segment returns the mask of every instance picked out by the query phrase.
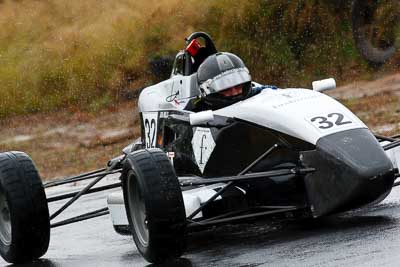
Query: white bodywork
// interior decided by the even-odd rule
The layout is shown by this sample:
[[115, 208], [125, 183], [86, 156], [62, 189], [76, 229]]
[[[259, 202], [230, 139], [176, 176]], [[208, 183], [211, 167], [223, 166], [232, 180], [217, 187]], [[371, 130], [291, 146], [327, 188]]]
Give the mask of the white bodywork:
[[123, 193], [122, 191], [117, 191], [119, 192], [114, 192], [108, 195], [107, 200], [108, 208], [110, 212], [111, 219], [114, 226], [125, 226], [129, 225], [124, 204]]
[[[321, 137], [347, 130], [367, 127], [362, 121], [343, 105], [332, 98], [319, 92], [307, 89], [290, 88], [288, 89], [265, 89], [255, 96], [222, 109], [216, 110], [204, 116], [200, 113], [197, 120], [201, 122], [210, 120], [214, 115], [234, 118], [250, 122], [300, 139], [315, 145]], [[139, 109], [143, 116], [143, 121], [148, 121], [148, 126], [145, 126], [145, 134], [150, 139], [146, 141], [146, 147], [153, 147], [153, 137], [157, 127], [157, 117], [169, 116], [167, 111], [174, 110], [192, 113], [184, 110], [190, 98], [197, 97], [194, 89], [189, 87], [194, 85], [190, 77], [176, 76], [168, 80], [143, 90], [139, 98]], [[182, 192], [186, 214], [190, 214], [198, 208], [214, 194], [216, 188], [220, 188], [224, 184], [217, 184], [193, 189]], [[113, 225], [128, 225], [122, 192], [112, 193], [108, 198], [108, 203]], [[395, 167], [400, 168], [400, 147], [385, 151]], [[199, 219], [203, 216], [201, 212], [195, 217]], [[207, 135], [203, 134], [201, 138], [206, 139]], [[155, 120], [155, 124], [150, 123]], [[191, 120], [198, 117], [194, 116]], [[215, 200], [219, 201], [220, 197]]]
[[[338, 132], [358, 128], [366, 128], [368, 127], [349, 110], [341, 104], [332, 98], [321, 93], [306, 89], [288, 89], [270, 90], [266, 89], [257, 95], [248, 99], [222, 109], [214, 111], [215, 115], [238, 118], [247, 121], [284, 133], [308, 142], [315, 145], [321, 137]], [[343, 115], [342, 122], [346, 122], [346, 124], [336, 124], [338, 117], [337, 115], [329, 116], [331, 114], [336, 114], [338, 113]], [[333, 126], [326, 129], [319, 128], [330, 124]], [[321, 125], [323, 116], [327, 121]]]
[[[187, 216], [194, 212], [198, 208], [211, 197], [215, 194], [217, 190], [224, 186], [226, 184], [220, 183], [187, 190], [182, 192], [184, 202], [185, 210]], [[107, 202], [111, 217], [112, 222], [114, 226], [127, 226], [129, 225], [124, 204], [123, 193], [124, 192], [120, 191], [109, 194], [107, 198]], [[194, 217], [195, 219], [203, 217], [202, 211]], [[214, 200], [217, 201], [221, 199], [221, 195]]]
[[198, 112], [196, 113], [191, 113], [189, 116], [191, 126], [192, 125], [200, 125], [214, 120], [214, 114], [211, 110], [207, 110], [207, 111]]
[[[315, 145], [321, 137], [337, 132], [358, 128], [368, 128], [363, 122], [342, 104], [327, 95], [308, 89], [292, 88], [275, 90], [271, 89], [265, 89], [258, 94], [245, 100], [219, 110], [214, 111], [213, 114], [228, 117], [237, 118], [284, 133], [308, 142]], [[139, 110], [148, 117], [150, 113], [165, 110], [179, 110], [183, 111], [189, 100], [198, 95], [190, 95], [197, 91], [192, 89], [191, 76], [176, 76], [168, 80], [143, 90], [139, 98]], [[328, 129], [320, 128], [329, 125], [325, 123], [333, 124]], [[333, 114], [341, 114], [341, 118]], [[325, 118], [326, 122], [321, 121]], [[340, 122], [346, 122], [341, 125]]]
[[163, 110], [182, 110], [187, 104], [191, 97], [197, 96], [199, 94], [191, 95], [197, 90], [191, 90], [191, 76], [187, 76], [177, 75], [167, 80], [152, 86], [145, 88], [141, 93], [139, 97], [138, 103], [138, 107], [140, 112], [153, 112]]
[[[386, 151], [385, 152], [388, 157], [391, 161], [394, 167], [400, 169], [400, 146], [396, 147], [395, 147]], [[379, 143], [383, 146], [388, 144], [391, 142], [384, 141]]]

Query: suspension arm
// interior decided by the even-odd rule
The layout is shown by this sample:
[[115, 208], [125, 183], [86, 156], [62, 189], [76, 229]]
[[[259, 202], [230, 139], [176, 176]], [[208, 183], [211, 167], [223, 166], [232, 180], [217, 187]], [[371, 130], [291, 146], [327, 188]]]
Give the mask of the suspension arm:
[[74, 223], [77, 222], [86, 220], [102, 216], [109, 214], [109, 212], [108, 208], [104, 208], [100, 209], [90, 212], [71, 218], [58, 222], [51, 224], [51, 228], [55, 228], [61, 226]]
[[[92, 189], [86, 190], [88, 191], [84, 194], [83, 195], [99, 192], [104, 191], [110, 189], [121, 187], [121, 183], [119, 181], [118, 183], [108, 184], [110, 185], [100, 186]], [[78, 194], [80, 193], [80, 191], [76, 191], [74, 192], [55, 196], [47, 198], [47, 201], [48, 203], [66, 199], [74, 197]]]
[[101, 169], [94, 171], [75, 176], [66, 178], [60, 180], [54, 181], [49, 182], [44, 184], [44, 187], [47, 188], [65, 184], [81, 181], [108, 175], [117, 173], [121, 172], [121, 169], [112, 170], [110, 171], [106, 171], [106, 169]]

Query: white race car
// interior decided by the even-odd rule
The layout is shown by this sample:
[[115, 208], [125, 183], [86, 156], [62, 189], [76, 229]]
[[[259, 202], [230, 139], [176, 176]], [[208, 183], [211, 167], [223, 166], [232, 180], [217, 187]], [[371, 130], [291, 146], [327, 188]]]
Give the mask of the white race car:
[[[192, 41], [201, 38], [205, 44], [205, 51], [210, 55], [217, 53], [211, 38], [206, 33], [195, 33], [187, 38], [186, 48], [177, 55], [170, 79], [144, 89], [140, 94], [139, 103], [142, 135], [138, 140], [124, 149], [122, 155], [109, 161], [107, 168], [43, 184], [31, 158], [22, 152], [0, 152], [0, 253], [6, 261], [14, 263], [31, 261], [44, 255], [48, 249], [51, 228], [89, 219], [110, 213], [116, 231], [123, 234], [132, 234], [136, 247], [147, 261], [157, 263], [181, 256], [185, 250], [187, 232], [194, 228], [239, 221], [270, 215], [297, 218], [315, 218], [349, 210], [380, 201], [389, 194], [399, 174], [398, 169], [400, 139], [374, 135], [360, 119], [340, 103], [319, 91], [335, 87], [333, 79], [315, 82], [314, 89], [265, 89], [244, 100], [220, 109], [194, 112], [188, 108], [192, 100], [201, 97], [194, 60], [189, 52]], [[83, 195], [112, 188], [122, 188], [119, 192], [110, 193], [107, 207], [65, 220], [54, 222], [55, 218]], [[93, 178], [81, 191], [46, 197], [44, 189]], [[106, 175], [120, 173], [120, 181], [104, 185], [98, 184]], [[48, 202], [71, 199], [49, 216]], [[252, 87], [259, 88], [259, 84], [253, 82]]]

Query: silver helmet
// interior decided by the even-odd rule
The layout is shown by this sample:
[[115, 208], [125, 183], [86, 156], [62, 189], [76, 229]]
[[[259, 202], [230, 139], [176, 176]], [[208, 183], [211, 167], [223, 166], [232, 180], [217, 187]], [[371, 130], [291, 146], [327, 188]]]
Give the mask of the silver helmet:
[[[197, 73], [197, 77], [204, 100], [215, 109], [221, 108], [246, 98], [250, 92], [251, 84], [251, 77], [249, 71], [239, 57], [231, 53], [221, 52], [222, 53], [217, 53], [210, 56], [200, 65]], [[242, 93], [240, 95], [232, 96], [224, 96], [221, 92], [239, 85], [243, 85]]]

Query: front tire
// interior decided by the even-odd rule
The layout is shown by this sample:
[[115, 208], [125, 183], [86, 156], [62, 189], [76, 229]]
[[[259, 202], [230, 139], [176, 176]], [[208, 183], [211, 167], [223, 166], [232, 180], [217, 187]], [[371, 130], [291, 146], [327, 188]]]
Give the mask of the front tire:
[[5, 153], [0, 153], [0, 254], [7, 262], [14, 263], [19, 263], [31, 261], [39, 258], [47, 252], [50, 236], [50, 227], [49, 212], [44, 188], [37, 170], [33, 162], [29, 156], [21, 152], [7, 152]]
[[186, 245], [185, 231], [186, 225], [186, 215], [180, 186], [174, 170], [166, 154], [161, 149], [151, 149], [149, 150], [139, 150], [128, 155], [124, 167], [122, 179], [122, 184], [127, 215], [134, 241], [139, 251], [146, 260], [152, 263], [160, 263], [170, 259], [179, 258], [184, 252]]

